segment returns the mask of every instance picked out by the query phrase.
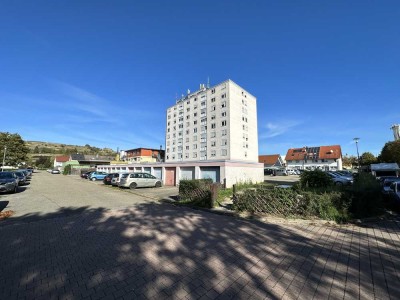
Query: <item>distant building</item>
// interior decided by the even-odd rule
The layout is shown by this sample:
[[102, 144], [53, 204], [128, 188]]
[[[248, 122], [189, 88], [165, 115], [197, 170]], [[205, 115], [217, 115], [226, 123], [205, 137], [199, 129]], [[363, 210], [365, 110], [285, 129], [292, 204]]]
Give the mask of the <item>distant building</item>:
[[56, 169], [58, 169], [64, 166], [62, 165], [70, 160], [70, 156], [66, 155], [64, 156], [57, 156], [54, 158], [53, 167]]
[[274, 167], [279, 168], [284, 167], [285, 164], [283, 158], [278, 154], [274, 154], [270, 155], [260, 155], [259, 158], [259, 163], [263, 163], [264, 164], [264, 168], [269, 168]]
[[124, 151], [124, 160], [130, 163], [143, 163], [156, 162], [160, 162], [164, 161], [165, 155], [165, 151], [161, 149], [141, 148], [135, 148], [137, 149], [125, 150]]
[[292, 148], [287, 151], [286, 158], [287, 169], [294, 169], [313, 170], [317, 169], [324, 170], [342, 170], [342, 156], [341, 147], [338, 145], [334, 145], [330, 146], [320, 146], [312, 147]]

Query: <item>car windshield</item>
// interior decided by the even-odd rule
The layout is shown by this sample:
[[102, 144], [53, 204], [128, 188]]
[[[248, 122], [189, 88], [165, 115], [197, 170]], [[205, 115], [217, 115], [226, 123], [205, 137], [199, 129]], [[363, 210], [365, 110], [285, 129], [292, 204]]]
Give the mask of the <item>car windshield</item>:
[[9, 179], [13, 178], [12, 173], [8, 172], [0, 172], [0, 179]]

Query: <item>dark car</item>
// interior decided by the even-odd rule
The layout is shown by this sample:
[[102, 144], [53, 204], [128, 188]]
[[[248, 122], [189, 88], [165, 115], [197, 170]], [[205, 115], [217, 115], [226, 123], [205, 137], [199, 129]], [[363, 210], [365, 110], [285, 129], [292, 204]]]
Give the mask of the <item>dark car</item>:
[[382, 188], [382, 192], [384, 196], [390, 195], [391, 186], [393, 182], [400, 182], [400, 178], [387, 178], [383, 181]]
[[93, 172], [95, 171], [88, 171], [90, 172], [86, 172], [81, 174], [81, 178], [88, 179], [89, 175]]
[[104, 177], [103, 182], [106, 185], [111, 185], [111, 182], [114, 177], [118, 177], [119, 175], [119, 173], [111, 173], [109, 174], [108, 174]]
[[19, 185], [25, 185], [27, 182], [27, 175], [22, 171], [15, 171], [14, 173], [16, 174], [19, 180]]
[[392, 182], [389, 189], [389, 195], [390, 197], [397, 206], [400, 207], [400, 182], [398, 181], [394, 181], [396, 182]]
[[9, 192], [16, 193], [18, 190], [19, 180], [17, 176], [14, 172], [0, 172], [0, 192]]

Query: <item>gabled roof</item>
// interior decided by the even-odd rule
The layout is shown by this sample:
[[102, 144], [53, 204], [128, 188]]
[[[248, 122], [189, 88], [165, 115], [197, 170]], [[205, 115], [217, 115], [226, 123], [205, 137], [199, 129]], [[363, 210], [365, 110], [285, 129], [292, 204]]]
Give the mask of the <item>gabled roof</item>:
[[279, 159], [280, 154], [274, 154], [270, 155], [260, 155], [259, 158], [259, 163], [263, 163], [265, 164], [272, 165], [276, 163]]
[[71, 157], [67, 156], [56, 156], [55, 159], [56, 162], [65, 162], [69, 161], [69, 158]]
[[84, 161], [85, 159], [84, 155], [82, 154], [71, 154], [71, 160]]
[[293, 148], [289, 149], [286, 155], [286, 161], [300, 160], [311, 159], [337, 159], [342, 157], [341, 149], [340, 145], [332, 145], [330, 146], [321, 146], [311, 147]]

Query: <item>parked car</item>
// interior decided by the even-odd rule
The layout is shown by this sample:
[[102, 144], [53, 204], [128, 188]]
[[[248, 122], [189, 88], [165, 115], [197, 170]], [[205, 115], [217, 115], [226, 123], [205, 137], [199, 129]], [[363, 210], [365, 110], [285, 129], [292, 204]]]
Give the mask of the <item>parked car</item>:
[[[116, 173], [118, 174], [114, 176], [111, 181], [111, 185], [114, 186], [119, 186], [119, 182], [121, 177], [123, 174], [124, 173]], [[128, 174], [130, 173], [126, 173], [124, 174]]]
[[111, 173], [109, 174], [108, 174], [104, 177], [103, 182], [106, 185], [111, 185], [111, 182], [114, 177], [118, 177], [119, 175], [119, 173]]
[[332, 179], [335, 185], [341, 186], [344, 185], [349, 185], [353, 184], [353, 179], [351, 178], [345, 177], [340, 175], [333, 172], [327, 172], [328, 176], [330, 176]]
[[82, 173], [80, 176], [81, 178], [88, 179], [89, 175], [95, 171], [87, 171], [89, 172]]
[[134, 189], [138, 187], [159, 187], [163, 186], [161, 180], [150, 174], [146, 173], [126, 173], [122, 175], [119, 183], [119, 187], [129, 187], [130, 189]]
[[19, 180], [17, 176], [14, 172], [0, 172], [0, 192], [9, 192], [16, 193], [18, 190]]
[[19, 180], [19, 183], [17, 184], [21, 185], [25, 185], [27, 182], [27, 177], [24, 172], [20, 171], [15, 171], [14, 173], [16, 174]]
[[289, 169], [287, 171], [287, 175], [297, 175], [297, 172], [295, 170]]
[[107, 174], [106, 172], [100, 172], [94, 171], [96, 172], [92, 172], [88, 177], [88, 179], [94, 181], [99, 180], [103, 180], [104, 178]]
[[57, 169], [52, 169], [50, 173], [53, 174], [60, 174], [60, 171]]
[[382, 185], [382, 192], [384, 196], [389, 196], [392, 183], [395, 182], [400, 182], [400, 178], [388, 178], [390, 179], [385, 179]]
[[400, 181], [394, 181], [396, 182], [392, 182], [390, 186], [389, 193], [390, 198], [393, 200], [396, 205], [400, 205]]
[[286, 170], [282, 169], [278, 170], [276, 170], [275, 173], [276, 176], [287, 176], [288, 174]]

